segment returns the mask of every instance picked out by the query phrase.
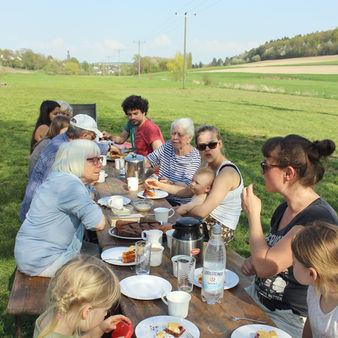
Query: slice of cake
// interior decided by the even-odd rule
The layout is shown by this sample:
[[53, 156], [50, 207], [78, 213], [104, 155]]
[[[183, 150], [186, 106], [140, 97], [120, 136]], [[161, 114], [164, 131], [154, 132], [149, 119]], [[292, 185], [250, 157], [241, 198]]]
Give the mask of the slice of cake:
[[198, 281], [201, 285], [202, 284], [203, 274], [203, 270], [202, 270], [199, 276]]
[[135, 262], [135, 246], [133, 245], [129, 247], [128, 247], [126, 251], [122, 253], [122, 262], [124, 263], [128, 263]]
[[164, 331], [172, 335], [177, 338], [178, 337], [179, 337], [185, 332], [185, 328], [181, 325], [177, 323], [171, 322], [170, 324], [169, 322], [164, 330]]
[[150, 197], [150, 198], [155, 196], [156, 194], [157, 193], [150, 191], [152, 190], [145, 189], [143, 193], [143, 196], [146, 197], [146, 196]]
[[264, 331], [257, 331], [255, 337], [256, 338], [278, 338], [278, 337], [277, 333], [273, 330], [272, 330], [268, 332]]

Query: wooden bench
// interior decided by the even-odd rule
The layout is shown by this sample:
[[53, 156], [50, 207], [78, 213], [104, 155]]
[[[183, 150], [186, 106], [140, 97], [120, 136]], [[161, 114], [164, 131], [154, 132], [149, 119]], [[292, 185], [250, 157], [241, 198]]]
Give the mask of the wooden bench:
[[20, 315], [39, 315], [44, 311], [45, 307], [45, 299], [46, 293], [50, 278], [44, 277], [32, 277], [24, 274], [16, 270], [15, 276], [7, 308], [7, 313], [14, 315], [16, 331], [16, 337], [21, 337]]

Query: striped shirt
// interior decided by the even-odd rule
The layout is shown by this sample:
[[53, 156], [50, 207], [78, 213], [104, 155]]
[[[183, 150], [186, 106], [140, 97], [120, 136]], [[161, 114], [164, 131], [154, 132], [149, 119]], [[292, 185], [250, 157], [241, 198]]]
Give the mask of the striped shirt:
[[[146, 156], [152, 167], [155, 167], [156, 165], [160, 165], [160, 168], [158, 176], [159, 180], [160, 178], [165, 177], [175, 184], [180, 182], [189, 185], [191, 182], [193, 176], [200, 166], [201, 162], [200, 154], [195, 147], [193, 150], [187, 154], [180, 156], [176, 155], [175, 150], [172, 145], [170, 141], [169, 141], [164, 144], [151, 153]], [[190, 198], [182, 198], [174, 196], [170, 197], [179, 203], [186, 203], [190, 201]]]

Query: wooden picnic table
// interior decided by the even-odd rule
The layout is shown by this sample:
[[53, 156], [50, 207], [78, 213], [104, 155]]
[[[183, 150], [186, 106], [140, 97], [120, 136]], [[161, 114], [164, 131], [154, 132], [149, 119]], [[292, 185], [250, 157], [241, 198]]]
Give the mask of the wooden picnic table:
[[[238, 275], [240, 280], [238, 285], [228, 290], [224, 290], [224, 298], [220, 304], [208, 305], [201, 300], [201, 289], [195, 285], [191, 294], [192, 297], [190, 302], [188, 315], [186, 319], [194, 323], [200, 330], [200, 337], [213, 337], [212, 333], [208, 330], [208, 326], [220, 322], [224, 324], [227, 330], [223, 337], [230, 337], [232, 331], [240, 326], [254, 323], [249, 321], [233, 321], [230, 316], [245, 317], [265, 321], [270, 325], [275, 326], [274, 322], [261, 310], [243, 288], [249, 285], [250, 279], [243, 275], [240, 268], [243, 261], [243, 258], [230, 248], [227, 248], [227, 267]], [[167, 315], [168, 313], [167, 306], [163, 303], [161, 299], [151, 300], [137, 300], [122, 295], [120, 306], [123, 314], [130, 318], [134, 327], [142, 320], [152, 316]], [[96, 184], [95, 187], [100, 197], [118, 194], [133, 199], [137, 196], [137, 192], [131, 192], [127, 191], [127, 184], [119, 178], [119, 175], [111, 163], [103, 168], [108, 174], [105, 183]], [[161, 277], [167, 280], [171, 283], [173, 290], [177, 290], [177, 279], [173, 276], [172, 267], [172, 263], [170, 259], [170, 253], [166, 245], [164, 244], [166, 248], [164, 252], [161, 266], [157, 267], [151, 267], [150, 274]], [[98, 241], [103, 251], [111, 247], [118, 246], [128, 246], [134, 244], [136, 240], [126, 240], [113, 237], [108, 234], [110, 227], [110, 222], [106, 222], [106, 226], [104, 230], [97, 232]], [[135, 266], [120, 266], [112, 265], [112, 268], [120, 280], [135, 275]], [[154, 200], [154, 207], [162, 206], [170, 208], [170, 204], [164, 199]], [[110, 209], [103, 207], [104, 214], [108, 217], [112, 215]], [[169, 221], [173, 222], [181, 216], [175, 214]], [[145, 186], [139, 185], [139, 191], [143, 190]]]

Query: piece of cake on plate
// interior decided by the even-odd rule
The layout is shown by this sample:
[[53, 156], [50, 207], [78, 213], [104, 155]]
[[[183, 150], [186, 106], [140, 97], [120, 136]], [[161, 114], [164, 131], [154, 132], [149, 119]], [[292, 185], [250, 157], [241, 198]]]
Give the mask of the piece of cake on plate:
[[177, 323], [173, 322], [170, 323], [169, 322], [164, 330], [166, 332], [177, 338], [178, 337], [179, 337], [185, 332], [185, 328], [181, 325]]
[[133, 245], [129, 247], [128, 247], [126, 251], [122, 252], [122, 262], [124, 263], [128, 263], [135, 262], [135, 246]]
[[268, 332], [261, 330], [256, 332], [255, 338], [278, 338], [278, 337], [277, 333], [273, 330], [272, 330]]

